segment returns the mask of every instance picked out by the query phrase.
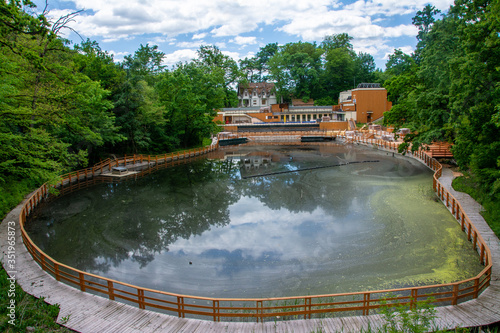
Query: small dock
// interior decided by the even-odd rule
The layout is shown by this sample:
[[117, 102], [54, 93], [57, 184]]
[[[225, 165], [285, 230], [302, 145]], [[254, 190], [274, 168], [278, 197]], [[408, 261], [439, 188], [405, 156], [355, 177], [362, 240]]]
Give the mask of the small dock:
[[301, 142], [325, 142], [334, 141], [336, 137], [334, 136], [302, 136], [301, 138]]
[[219, 140], [219, 146], [237, 145], [247, 143], [248, 139], [245, 137], [240, 137], [242, 138], [237, 138], [223, 139]]
[[128, 177], [132, 175], [137, 174], [140, 172], [138, 171], [133, 171], [126, 167], [113, 167], [111, 171], [111, 173], [104, 173], [100, 176], [106, 177], [110, 177], [119, 178]]

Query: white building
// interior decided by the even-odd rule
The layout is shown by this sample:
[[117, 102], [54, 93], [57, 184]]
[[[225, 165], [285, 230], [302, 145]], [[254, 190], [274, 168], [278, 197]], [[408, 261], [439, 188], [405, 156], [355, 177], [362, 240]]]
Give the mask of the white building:
[[242, 84], [238, 86], [238, 91], [239, 107], [242, 108], [251, 107], [249, 108], [265, 107], [269, 107], [273, 104], [276, 104], [277, 101], [273, 83], [261, 82], [263, 83], [249, 83], [244, 85]]

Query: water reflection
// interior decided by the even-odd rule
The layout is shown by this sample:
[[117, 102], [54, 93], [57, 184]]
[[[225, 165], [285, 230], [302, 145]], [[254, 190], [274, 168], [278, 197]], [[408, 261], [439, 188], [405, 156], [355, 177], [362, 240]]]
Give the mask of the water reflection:
[[[96, 186], [59, 199], [40, 211], [28, 225], [30, 235], [40, 248], [57, 260], [81, 269], [133, 284], [180, 293], [225, 297], [257, 297], [341, 292], [408, 284], [451, 281], [471, 276], [481, 270], [476, 255], [447, 210], [433, 199], [431, 171], [411, 159], [399, 158], [375, 150], [337, 145], [312, 146], [302, 147], [282, 146], [268, 147], [242, 146], [223, 149], [224, 157], [216, 160], [203, 160], [163, 170], [136, 181]], [[379, 162], [352, 164], [347, 163], [365, 160]]]

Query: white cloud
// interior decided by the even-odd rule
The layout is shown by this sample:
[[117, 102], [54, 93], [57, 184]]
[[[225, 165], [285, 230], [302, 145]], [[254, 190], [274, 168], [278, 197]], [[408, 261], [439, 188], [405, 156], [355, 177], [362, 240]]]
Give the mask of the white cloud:
[[130, 55], [130, 53], [128, 52], [121, 52], [109, 51], [109, 55], [110, 54], [112, 55], [115, 62], [119, 62], [123, 61], [125, 56]]
[[201, 39], [205, 38], [207, 34], [205, 33], [201, 33], [199, 34], [194, 34], [192, 38], [193, 40], [197, 39]]
[[[242, 249], [244, 257], [250, 257], [257, 258], [262, 256], [266, 253], [275, 253], [283, 260], [301, 260], [300, 256], [309, 257], [311, 252], [317, 249], [317, 255], [326, 257], [330, 251], [325, 251], [324, 245], [333, 248], [340, 246], [331, 241], [331, 235], [356, 235], [360, 229], [360, 222], [345, 223], [319, 208], [311, 212], [292, 213], [282, 209], [275, 211], [266, 207], [255, 198], [242, 197], [238, 202], [229, 207], [231, 214], [231, 226], [223, 228], [215, 228], [198, 236], [187, 239], [180, 239], [169, 246], [170, 253], [182, 250], [194, 254], [199, 255], [208, 249], [218, 248], [231, 252]], [[313, 233], [316, 238], [314, 244], [304, 241], [303, 229], [306, 222], [323, 225], [325, 229], [323, 233], [319, 234]], [[249, 209], [249, 207], [262, 207], [259, 209]], [[283, 225], [288, 225], [284, 230]]]
[[148, 44], [152, 45], [156, 45], [162, 43], [169, 43], [175, 42], [175, 39], [173, 38], [160, 37], [156, 37], [151, 40], [147, 42]]
[[257, 44], [257, 38], [255, 37], [246, 37], [236, 36], [235, 38], [230, 40], [230, 42], [240, 45], [244, 46], [245, 45]]
[[180, 62], [188, 62], [195, 58], [197, 58], [197, 54], [196, 50], [190, 49], [180, 49], [182, 50], [177, 50], [172, 53], [167, 54], [163, 63], [165, 65], [168, 67], [172, 67]]
[[235, 59], [239, 59], [241, 57], [239, 53], [235, 52], [226, 51], [222, 51], [222, 53], [231, 57]]
[[[160, 35], [156, 38], [148, 37], [159, 43], [169, 43], [180, 49], [178, 55], [185, 53], [184, 49], [196, 48], [204, 42], [217, 45], [222, 50], [228, 47], [234, 49], [235, 45], [259, 47], [262, 40], [265, 44], [279, 40], [265, 40], [261, 35], [272, 31], [289, 35], [291, 42], [298, 39], [321, 42], [326, 35], [347, 33], [354, 38], [353, 43], [361, 50], [376, 50], [380, 60], [385, 53], [390, 52], [391, 39], [416, 35], [416, 30], [408, 20], [408, 15], [413, 15], [427, 4], [429, 0], [356, 0], [352, 3], [345, 4], [337, 0], [273, 0], [236, 1], [218, 0], [205, 1], [193, 0], [128, 0], [125, 7], [122, 0], [66, 0], [60, 3], [72, 2], [77, 9], [86, 9], [70, 25], [85, 38], [98, 39], [107, 42], [114, 42], [141, 38], [145, 35]], [[454, 0], [433, 0], [431, 4], [445, 12]], [[69, 10], [53, 10], [50, 14], [54, 17], [59, 17], [70, 12]], [[259, 34], [259, 38], [240, 36], [249, 33]], [[174, 37], [178, 39], [177, 43], [173, 42]], [[285, 42], [281, 36], [281, 43]]]
[[[413, 54], [414, 48], [411, 46], [404, 46], [400, 47], [397, 47], [397, 49], [399, 49], [404, 53], [410, 55], [412, 52]], [[393, 48], [387, 51], [383, 59], [386, 60], [388, 60], [390, 55], [393, 54], [396, 48], [393, 47]]]
[[279, 29], [289, 34], [301, 36], [303, 39], [311, 41], [320, 41], [327, 35], [342, 33], [346, 32], [352, 35], [351, 32], [354, 28], [371, 24], [370, 18], [357, 15], [356, 13], [341, 10], [319, 13], [309, 12], [311, 13], [304, 13], [293, 18], [290, 22]]
[[194, 48], [198, 49], [200, 46], [204, 44], [205, 43], [201, 40], [202, 41], [196, 41], [190, 42], [184, 41], [186, 42], [180, 42], [176, 43], [176, 46], [180, 48]]
[[[207, 34], [202, 30], [209, 30], [214, 37], [235, 37], [231, 40], [240, 45], [256, 43], [253, 37], [240, 37], [241, 34], [261, 30], [263, 25], [277, 24], [278, 30], [309, 40], [319, 40], [327, 34], [346, 32], [352, 34], [359, 30], [381, 30], [381, 26], [375, 25], [382, 20], [374, 15], [382, 15], [388, 17], [410, 14], [424, 7], [428, 0], [359, 0], [351, 4], [343, 5], [339, 2], [330, 0], [277, 0], [272, 2], [265, 0], [227, 2], [226, 0], [199, 1], [195, 0], [185, 0], [181, 2], [174, 0], [130, 0], [123, 7], [123, 1], [113, 0], [72, 0], [78, 9], [88, 9], [76, 18], [73, 27], [83, 35], [90, 36], [100, 36], [108, 40], [120, 39], [129, 36], [156, 33], [171, 37], [183, 34], [193, 33], [192, 39], [204, 39]], [[438, 0], [432, 4], [445, 11], [453, 0]], [[54, 15], [62, 14], [55, 10]]]

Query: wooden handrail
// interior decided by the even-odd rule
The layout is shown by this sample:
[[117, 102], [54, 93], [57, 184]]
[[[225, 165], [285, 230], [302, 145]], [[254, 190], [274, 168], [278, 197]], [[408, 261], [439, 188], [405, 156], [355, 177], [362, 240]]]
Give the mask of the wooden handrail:
[[[420, 159], [435, 172], [433, 176], [434, 190], [446, 206], [450, 207], [453, 215], [461, 225], [462, 230], [468, 234], [480, 256], [480, 262], [486, 266], [479, 274], [472, 278], [452, 283], [416, 287], [317, 295], [264, 298], [218, 298], [179, 294], [145, 288], [111, 279], [76, 269], [55, 260], [46, 254], [34, 244], [24, 228], [27, 217], [39, 203], [48, 197], [48, 188], [46, 184], [39, 188], [22, 206], [19, 218], [23, 242], [35, 261], [39, 263], [42, 269], [55, 277], [59, 281], [64, 281], [84, 291], [89, 290], [96, 292], [113, 300], [120, 299], [135, 303], [141, 309], [151, 308], [170, 311], [183, 318], [187, 314], [204, 316], [218, 322], [222, 317], [233, 318], [251, 318], [261, 322], [266, 318], [279, 316], [283, 318], [311, 318], [312, 314], [321, 316], [327, 313], [359, 311], [363, 315], [369, 315], [370, 311], [389, 305], [405, 305], [414, 306], [418, 300], [430, 300], [436, 303], [448, 302], [454, 306], [464, 299], [476, 298], [490, 284], [492, 267], [492, 256], [489, 247], [477, 229], [472, 223], [459, 202], [438, 180], [441, 175], [442, 165], [420, 150], [412, 154], [414, 158]], [[186, 151], [182, 153], [147, 156], [147, 160], [156, 163], [184, 159], [211, 151], [217, 146]], [[355, 141], [366, 144], [374, 144], [386, 149], [397, 150], [397, 144], [379, 140], [354, 138]], [[109, 167], [114, 160], [99, 163], [98, 168]], [[133, 161], [144, 160], [146, 156], [134, 154]], [[127, 157], [115, 160], [118, 164], [127, 162]], [[72, 174], [80, 176], [81, 172], [68, 174], [69, 180]]]

